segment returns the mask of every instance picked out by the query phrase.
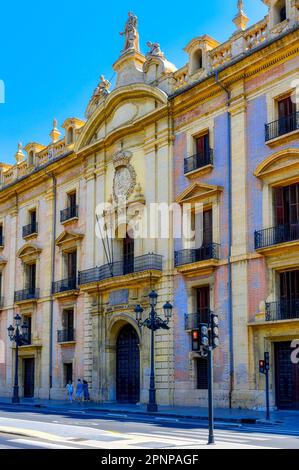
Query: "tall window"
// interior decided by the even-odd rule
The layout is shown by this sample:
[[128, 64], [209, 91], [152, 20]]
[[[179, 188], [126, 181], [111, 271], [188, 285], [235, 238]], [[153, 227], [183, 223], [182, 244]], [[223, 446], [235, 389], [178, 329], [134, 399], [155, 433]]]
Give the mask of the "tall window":
[[196, 154], [202, 156], [208, 156], [209, 154], [209, 134], [208, 132], [196, 138], [195, 137]]
[[3, 232], [4, 232], [3, 228], [3, 224], [0, 224], [0, 246], [3, 246], [4, 245], [4, 241]]
[[123, 240], [123, 266], [124, 274], [132, 273], [134, 270], [134, 238], [129, 235], [133, 235], [127, 232], [126, 236]]
[[210, 308], [210, 287], [208, 286], [202, 286], [204, 287], [197, 288], [196, 291], [196, 296], [197, 312], [199, 313], [200, 321], [200, 322], [205, 323], [209, 322], [208, 321], [208, 316]]
[[30, 292], [34, 293], [34, 292], [36, 288], [36, 265], [35, 263], [31, 263], [33, 264], [26, 265], [26, 275], [27, 279], [26, 280], [27, 288], [28, 288]]
[[299, 222], [299, 183], [281, 188], [275, 188], [274, 192], [274, 196], [275, 216], [276, 225], [289, 225], [294, 228], [298, 226]]
[[66, 259], [67, 277], [69, 279], [76, 279], [77, 275], [77, 251], [75, 250], [66, 254]]
[[62, 318], [62, 322], [63, 328], [69, 331], [72, 331], [74, 327], [74, 310], [72, 309], [66, 309], [63, 311]]
[[72, 191], [72, 192], [68, 194], [68, 206], [71, 208], [75, 208], [76, 206], [76, 191]]
[[288, 96], [284, 98], [279, 100], [278, 101], [278, 115], [279, 119], [287, 118], [288, 117], [296, 112], [296, 105], [293, 101], [291, 96]]
[[33, 232], [34, 230], [35, 232], [36, 228], [37, 216], [36, 209], [33, 209], [29, 211], [29, 218], [30, 222], [29, 222], [31, 226]]

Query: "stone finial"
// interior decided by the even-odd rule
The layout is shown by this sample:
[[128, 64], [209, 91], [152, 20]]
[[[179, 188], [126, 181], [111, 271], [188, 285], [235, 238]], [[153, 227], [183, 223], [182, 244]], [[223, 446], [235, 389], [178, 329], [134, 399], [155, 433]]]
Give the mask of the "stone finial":
[[24, 160], [25, 156], [23, 152], [23, 148], [22, 143], [18, 143], [18, 150], [15, 155], [15, 157], [17, 164], [19, 164]]
[[55, 143], [57, 142], [61, 134], [57, 127], [58, 123], [56, 117], [53, 121], [53, 128], [50, 134], [51, 140], [52, 138], [52, 142]]
[[134, 50], [139, 52], [139, 36], [137, 28], [137, 16], [133, 14], [135, 13], [129, 12], [127, 22], [126, 22], [124, 31], [120, 33], [120, 35], [125, 37], [125, 43], [124, 47], [123, 52], [125, 52], [129, 50]]
[[238, 0], [237, 6], [238, 10], [238, 13], [233, 20], [234, 23], [239, 31], [241, 30], [241, 31], [245, 30], [249, 19], [245, 13], [244, 10], [244, 1], [242, 0]]

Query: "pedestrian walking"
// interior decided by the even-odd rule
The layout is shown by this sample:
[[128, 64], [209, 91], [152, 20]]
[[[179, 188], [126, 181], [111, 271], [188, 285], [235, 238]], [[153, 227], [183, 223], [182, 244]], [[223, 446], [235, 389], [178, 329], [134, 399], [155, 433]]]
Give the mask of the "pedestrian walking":
[[88, 382], [85, 380], [83, 380], [83, 390], [84, 402], [90, 401], [89, 390]]
[[78, 379], [76, 387], [76, 400], [77, 400], [79, 404], [81, 404], [83, 396], [83, 385], [81, 381], [81, 379]]
[[68, 399], [71, 403], [73, 400], [73, 394], [74, 390], [73, 386], [72, 381], [69, 381], [66, 386], [66, 390]]

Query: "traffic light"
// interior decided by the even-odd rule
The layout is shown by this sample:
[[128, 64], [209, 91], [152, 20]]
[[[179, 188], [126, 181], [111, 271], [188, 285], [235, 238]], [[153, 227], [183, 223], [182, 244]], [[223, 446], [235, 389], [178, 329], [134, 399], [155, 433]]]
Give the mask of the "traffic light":
[[259, 360], [259, 371], [261, 374], [265, 374], [265, 361], [263, 360]]
[[270, 369], [270, 356], [269, 352], [265, 352], [264, 355], [265, 371], [269, 371]]
[[194, 351], [198, 352], [200, 349], [199, 335], [199, 331], [197, 330], [193, 330], [192, 333], [192, 351]]
[[203, 323], [201, 324], [200, 325], [200, 345], [202, 345], [204, 347], [209, 347], [210, 343], [209, 338], [209, 332], [208, 325], [204, 323]]
[[212, 346], [213, 348], [217, 348], [219, 345], [219, 318], [217, 314], [211, 313], [211, 328]]

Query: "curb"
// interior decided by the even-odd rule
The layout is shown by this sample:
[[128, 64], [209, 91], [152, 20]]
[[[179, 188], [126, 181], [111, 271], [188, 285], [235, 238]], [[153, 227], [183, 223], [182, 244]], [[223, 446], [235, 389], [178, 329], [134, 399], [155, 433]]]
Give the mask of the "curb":
[[[112, 413], [115, 415], [119, 414], [134, 415], [140, 415], [162, 417], [181, 419], [187, 419], [201, 421], [208, 421], [208, 416], [197, 416], [185, 414], [170, 413], [164, 412], [159, 412], [155, 413], [144, 410], [136, 410], [136, 411], [121, 409], [93, 408], [86, 408], [84, 411], [98, 412], [103, 413]], [[260, 420], [256, 418], [243, 418], [223, 417], [219, 417], [215, 416], [215, 421], [235, 423], [242, 424], [264, 424], [263, 420]], [[58, 411], [62, 411], [66, 412], [67, 410], [57, 407], [49, 405], [43, 404], [34, 404], [21, 403], [18, 405], [4, 402], [0, 402], [0, 405], [13, 406], [19, 406], [53, 410]], [[270, 424], [276, 424], [275, 422]]]

